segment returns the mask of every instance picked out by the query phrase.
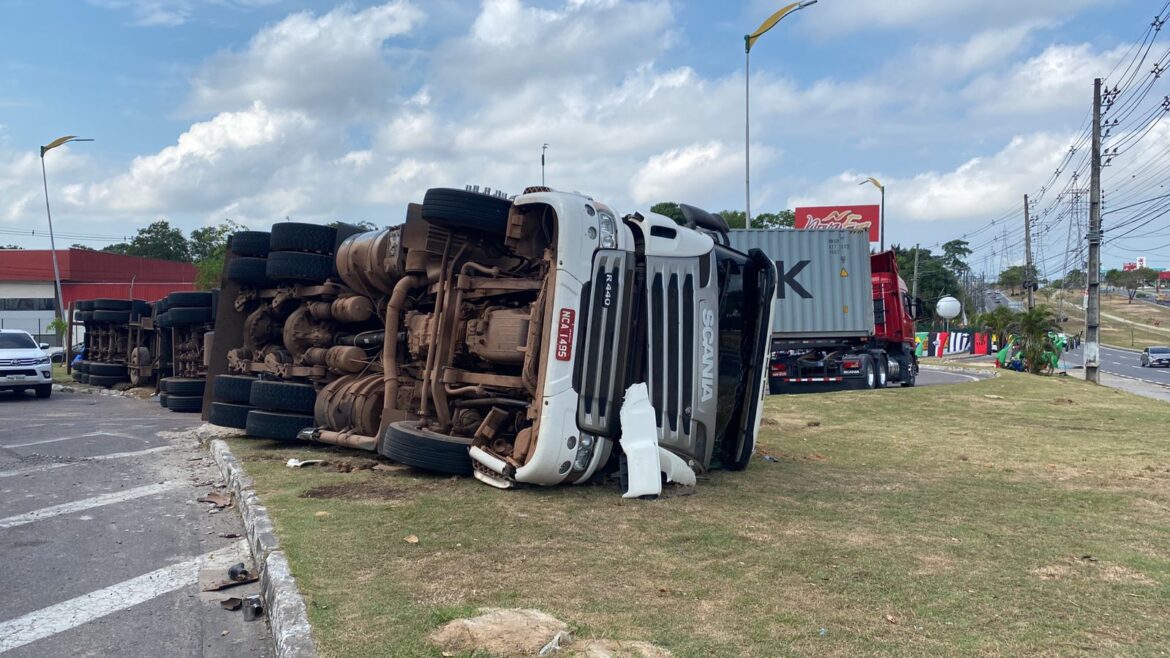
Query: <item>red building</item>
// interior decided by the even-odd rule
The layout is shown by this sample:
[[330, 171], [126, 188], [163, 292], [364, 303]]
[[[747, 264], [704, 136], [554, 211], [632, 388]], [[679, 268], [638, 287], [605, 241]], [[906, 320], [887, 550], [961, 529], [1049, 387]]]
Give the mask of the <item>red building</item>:
[[[193, 264], [86, 250], [69, 249], [57, 251], [64, 305], [68, 310], [76, 301], [106, 298], [157, 300], [171, 292], [195, 289], [197, 269]], [[0, 250], [0, 327], [22, 329], [44, 337], [49, 333], [47, 326], [54, 316], [56, 298], [51, 250]]]

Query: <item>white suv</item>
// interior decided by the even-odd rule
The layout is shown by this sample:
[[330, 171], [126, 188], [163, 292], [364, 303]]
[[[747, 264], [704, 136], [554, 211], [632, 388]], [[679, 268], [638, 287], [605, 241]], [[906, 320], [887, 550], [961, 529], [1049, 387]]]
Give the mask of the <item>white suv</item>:
[[52, 391], [52, 373], [47, 344], [38, 345], [29, 333], [21, 330], [0, 329], [0, 390], [14, 390], [18, 392], [29, 389], [34, 389], [38, 398], [49, 398]]

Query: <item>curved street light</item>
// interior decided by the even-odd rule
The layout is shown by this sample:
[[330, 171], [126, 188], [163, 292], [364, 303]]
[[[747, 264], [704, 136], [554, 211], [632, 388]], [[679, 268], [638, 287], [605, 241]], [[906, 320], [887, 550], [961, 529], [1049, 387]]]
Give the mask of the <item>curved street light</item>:
[[879, 222], [879, 227], [880, 241], [879, 252], [884, 251], [884, 232], [886, 221], [884, 210], [884, 206], [885, 188], [883, 184], [875, 178], [871, 176], [862, 181], [858, 185], [863, 185], [867, 183], [871, 184], [879, 189], [881, 193], [881, 208]]
[[40, 156], [42, 167], [42, 173], [48, 223], [57, 300], [56, 309], [57, 319], [64, 318], [62, 288], [53, 230], [47, 185], [47, 179], [44, 156], [48, 151], [70, 142], [90, 142], [95, 140], [87, 138], [80, 138], [76, 136], [64, 136], [52, 141], [48, 144], [40, 147]]
[[745, 46], [745, 198], [746, 203], [745, 212], [745, 228], [751, 228], [752, 218], [750, 208], [750, 51], [756, 40], [771, 29], [782, 19], [789, 14], [817, 3], [818, 0], [806, 0], [786, 5], [770, 16], [760, 25], [755, 32], [744, 36]]

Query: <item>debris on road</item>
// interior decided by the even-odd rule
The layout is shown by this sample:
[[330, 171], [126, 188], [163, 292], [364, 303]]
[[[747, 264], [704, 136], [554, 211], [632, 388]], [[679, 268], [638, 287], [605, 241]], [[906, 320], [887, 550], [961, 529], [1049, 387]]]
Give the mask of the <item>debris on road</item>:
[[321, 464], [326, 464], [325, 460], [316, 459], [302, 460], [291, 458], [286, 462], [286, 466], [290, 468], [299, 468]]
[[228, 575], [231, 580], [240, 581], [244, 580], [250, 577], [250, 573], [242, 561], [231, 566], [228, 571]]
[[236, 597], [230, 597], [220, 601], [221, 606], [226, 610], [234, 611], [240, 609], [243, 604], [243, 599]]
[[417, 535], [412, 534], [404, 538], [403, 541], [407, 543], [414, 544], [418, 544], [420, 540]]
[[246, 598], [243, 605], [244, 621], [248, 622], [257, 620], [264, 615], [264, 609], [262, 601], [259, 595], [253, 595]]
[[218, 509], [227, 507], [232, 504], [232, 493], [224, 494], [216, 492], [212, 492], [197, 499], [197, 502], [211, 503]]
[[478, 616], [453, 620], [429, 636], [430, 641], [439, 646], [444, 656], [466, 654], [495, 656], [499, 658], [564, 655], [573, 658], [671, 658], [673, 654], [662, 647], [643, 641], [627, 641], [594, 639], [575, 641], [566, 624], [557, 618], [535, 609], [505, 609], [483, 608]]

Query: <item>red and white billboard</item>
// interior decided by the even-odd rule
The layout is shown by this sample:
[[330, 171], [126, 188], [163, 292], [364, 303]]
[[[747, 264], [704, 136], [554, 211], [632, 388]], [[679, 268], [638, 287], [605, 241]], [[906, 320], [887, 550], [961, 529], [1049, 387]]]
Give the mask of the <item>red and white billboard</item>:
[[795, 229], [839, 229], [861, 231], [868, 231], [869, 242], [879, 242], [880, 205], [862, 205], [860, 206], [840, 206], [795, 208]]

